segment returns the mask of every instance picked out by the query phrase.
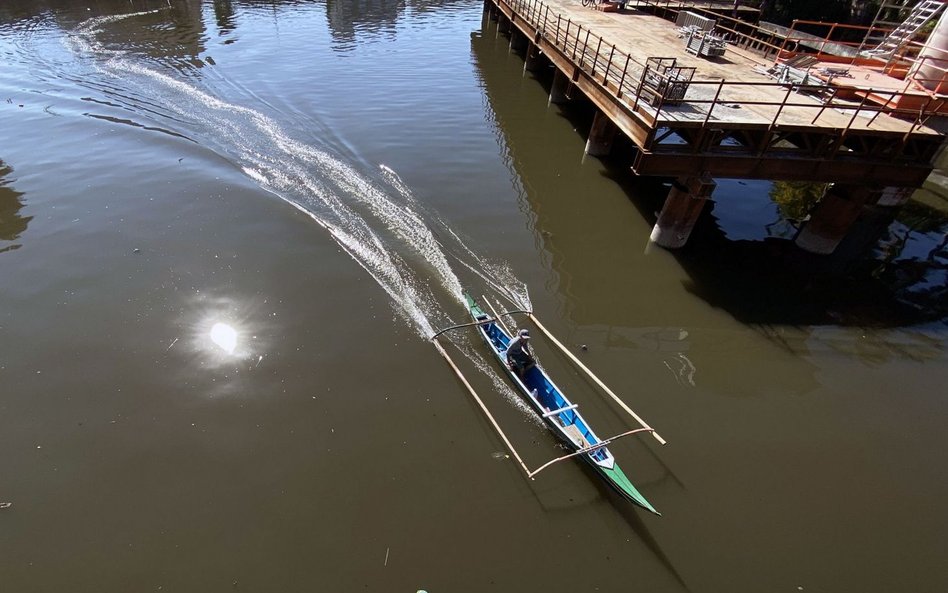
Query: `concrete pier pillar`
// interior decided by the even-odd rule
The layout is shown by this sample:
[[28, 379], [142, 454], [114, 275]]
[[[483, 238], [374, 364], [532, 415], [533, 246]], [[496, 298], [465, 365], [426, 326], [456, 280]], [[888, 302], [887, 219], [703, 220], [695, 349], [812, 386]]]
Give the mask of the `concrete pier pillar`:
[[716, 185], [713, 179], [705, 173], [698, 177], [680, 177], [674, 181], [650, 237], [651, 241], [663, 247], [672, 249], [682, 247], [686, 243], [707, 199], [712, 193]]
[[886, 187], [879, 192], [875, 204], [882, 207], [900, 207], [908, 201], [914, 192], [916, 188], [906, 187]]
[[553, 81], [551, 87], [550, 95], [548, 104], [562, 104], [568, 102], [569, 100], [567, 93], [570, 83], [570, 79], [557, 68], [555, 71]]
[[515, 27], [512, 27], [510, 37], [510, 50], [518, 52], [523, 50], [527, 47], [529, 40], [520, 30]]
[[873, 194], [869, 186], [845, 185], [836, 183], [828, 187], [805, 225], [797, 235], [795, 242], [797, 246], [806, 251], [818, 254], [830, 254], [834, 251]]
[[536, 44], [528, 40], [527, 46], [525, 54], [524, 73], [536, 71], [539, 67], [540, 61], [540, 51]]
[[617, 128], [607, 115], [602, 112], [597, 110], [590, 130], [585, 149], [585, 153], [592, 156], [607, 156], [611, 151]]

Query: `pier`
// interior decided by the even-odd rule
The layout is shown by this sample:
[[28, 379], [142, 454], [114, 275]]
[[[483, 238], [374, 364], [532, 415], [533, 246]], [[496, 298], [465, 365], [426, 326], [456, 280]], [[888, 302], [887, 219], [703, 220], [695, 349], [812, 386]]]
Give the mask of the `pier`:
[[676, 178], [651, 236], [655, 242], [670, 249], [684, 245], [703, 205], [715, 188], [714, 177], [832, 182], [796, 244], [813, 253], [831, 253], [865, 204], [899, 207], [928, 176], [944, 136], [927, 124], [947, 107], [941, 96], [895, 77], [893, 64], [871, 59], [843, 58], [830, 54], [829, 41], [785, 33], [779, 34], [703, 8], [683, 15], [699, 24], [713, 20], [720, 46], [711, 51], [699, 38], [703, 32], [712, 41], [711, 29], [699, 31], [697, 40], [682, 35], [699, 27], [678, 27], [686, 7], [671, 8], [645, 1], [623, 11], [606, 12], [582, 6], [578, 0], [485, 0], [485, 13], [498, 23], [498, 32], [509, 35], [512, 50], [523, 52], [525, 71], [552, 67], [554, 75], [549, 102], [589, 101], [596, 109], [586, 146], [587, 155], [609, 155], [617, 133], [627, 137], [633, 146], [632, 171], [638, 175]]

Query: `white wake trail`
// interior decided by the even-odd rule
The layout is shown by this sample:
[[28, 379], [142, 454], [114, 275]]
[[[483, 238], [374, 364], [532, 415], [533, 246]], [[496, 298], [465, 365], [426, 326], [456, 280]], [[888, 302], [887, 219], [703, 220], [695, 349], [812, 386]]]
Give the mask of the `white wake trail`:
[[[146, 96], [195, 130], [191, 136], [201, 138], [201, 144], [226, 156], [261, 187], [300, 211], [329, 233], [333, 240], [369, 274], [391, 299], [393, 310], [424, 340], [436, 333], [435, 323], [451, 325], [451, 315], [438, 298], [450, 297], [451, 303], [464, 305], [462, 284], [452, 267], [446, 250], [429, 225], [435, 224], [460, 252], [452, 257], [516, 306], [527, 310], [531, 306], [526, 288], [504, 264], [493, 264], [476, 255], [449, 226], [436, 217], [426, 217], [409, 188], [390, 167], [380, 166], [381, 185], [332, 154], [291, 137], [273, 118], [251, 108], [227, 102], [187, 82], [149, 67], [125, 52], [105, 49], [95, 38], [104, 25], [118, 20], [157, 13], [153, 11], [95, 18], [81, 24], [71, 37], [71, 49], [82, 57], [92, 57], [96, 68], [104, 75], [119, 79], [123, 85], [135, 85]], [[488, 362], [473, 349], [465, 336], [455, 336], [461, 352], [489, 377], [500, 394], [525, 411], [530, 409]]]

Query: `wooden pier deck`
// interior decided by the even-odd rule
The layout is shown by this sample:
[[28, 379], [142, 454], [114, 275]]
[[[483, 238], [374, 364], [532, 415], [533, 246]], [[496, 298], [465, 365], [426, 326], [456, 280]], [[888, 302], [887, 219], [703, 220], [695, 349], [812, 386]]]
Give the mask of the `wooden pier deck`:
[[[780, 83], [765, 72], [773, 62], [728, 43], [724, 57], [707, 59], [689, 54], [673, 22], [635, 10], [608, 13], [585, 7], [577, 0], [486, 0], [486, 7], [508, 23], [512, 35], [523, 35], [529, 43], [528, 51], [539, 51], [587, 98], [638, 147], [633, 169], [641, 175], [688, 175], [821, 181], [919, 187], [932, 169], [932, 161], [944, 137], [926, 125], [928, 114], [922, 110], [892, 109], [897, 102], [879, 105], [878, 99], [911, 92], [906, 88], [864, 87], [862, 96], [836, 92], [836, 87], [814, 77], [812, 85]], [[674, 86], [676, 76], [690, 77], [683, 96], [670, 97], [649, 89], [659, 78]], [[859, 81], [846, 77], [847, 87], [859, 87]], [[664, 58], [662, 65], [648, 58]], [[674, 59], [672, 70], [662, 69]]]

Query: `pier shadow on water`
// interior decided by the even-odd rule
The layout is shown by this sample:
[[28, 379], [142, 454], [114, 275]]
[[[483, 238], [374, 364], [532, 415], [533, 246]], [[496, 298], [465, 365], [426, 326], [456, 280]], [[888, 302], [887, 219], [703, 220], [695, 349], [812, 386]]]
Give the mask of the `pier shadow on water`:
[[[948, 289], [945, 282], [948, 271], [948, 214], [914, 201], [898, 210], [866, 207], [832, 255], [816, 255], [797, 248], [794, 239], [810, 209], [808, 204], [802, 204], [801, 218], [786, 218], [775, 206], [771, 221], [761, 217], [766, 208], [754, 208], [752, 213], [743, 212], [738, 202], [764, 202], [773, 197], [756, 193], [764, 183], [720, 179], [718, 189], [705, 206], [688, 243], [673, 254], [691, 278], [683, 288], [714, 306], [728, 311], [739, 321], [756, 324], [833, 325], [896, 327], [942, 321], [948, 318]], [[606, 174], [623, 187], [649, 224], [654, 224], [668, 184], [630, 178], [621, 159], [606, 160]]]
[[23, 193], [13, 189], [10, 185], [13, 181], [10, 177], [13, 169], [0, 160], [0, 254], [20, 248], [21, 244], [16, 242], [26, 230], [30, 221], [32, 220], [32, 216], [24, 216], [19, 213], [24, 207], [22, 200]]

